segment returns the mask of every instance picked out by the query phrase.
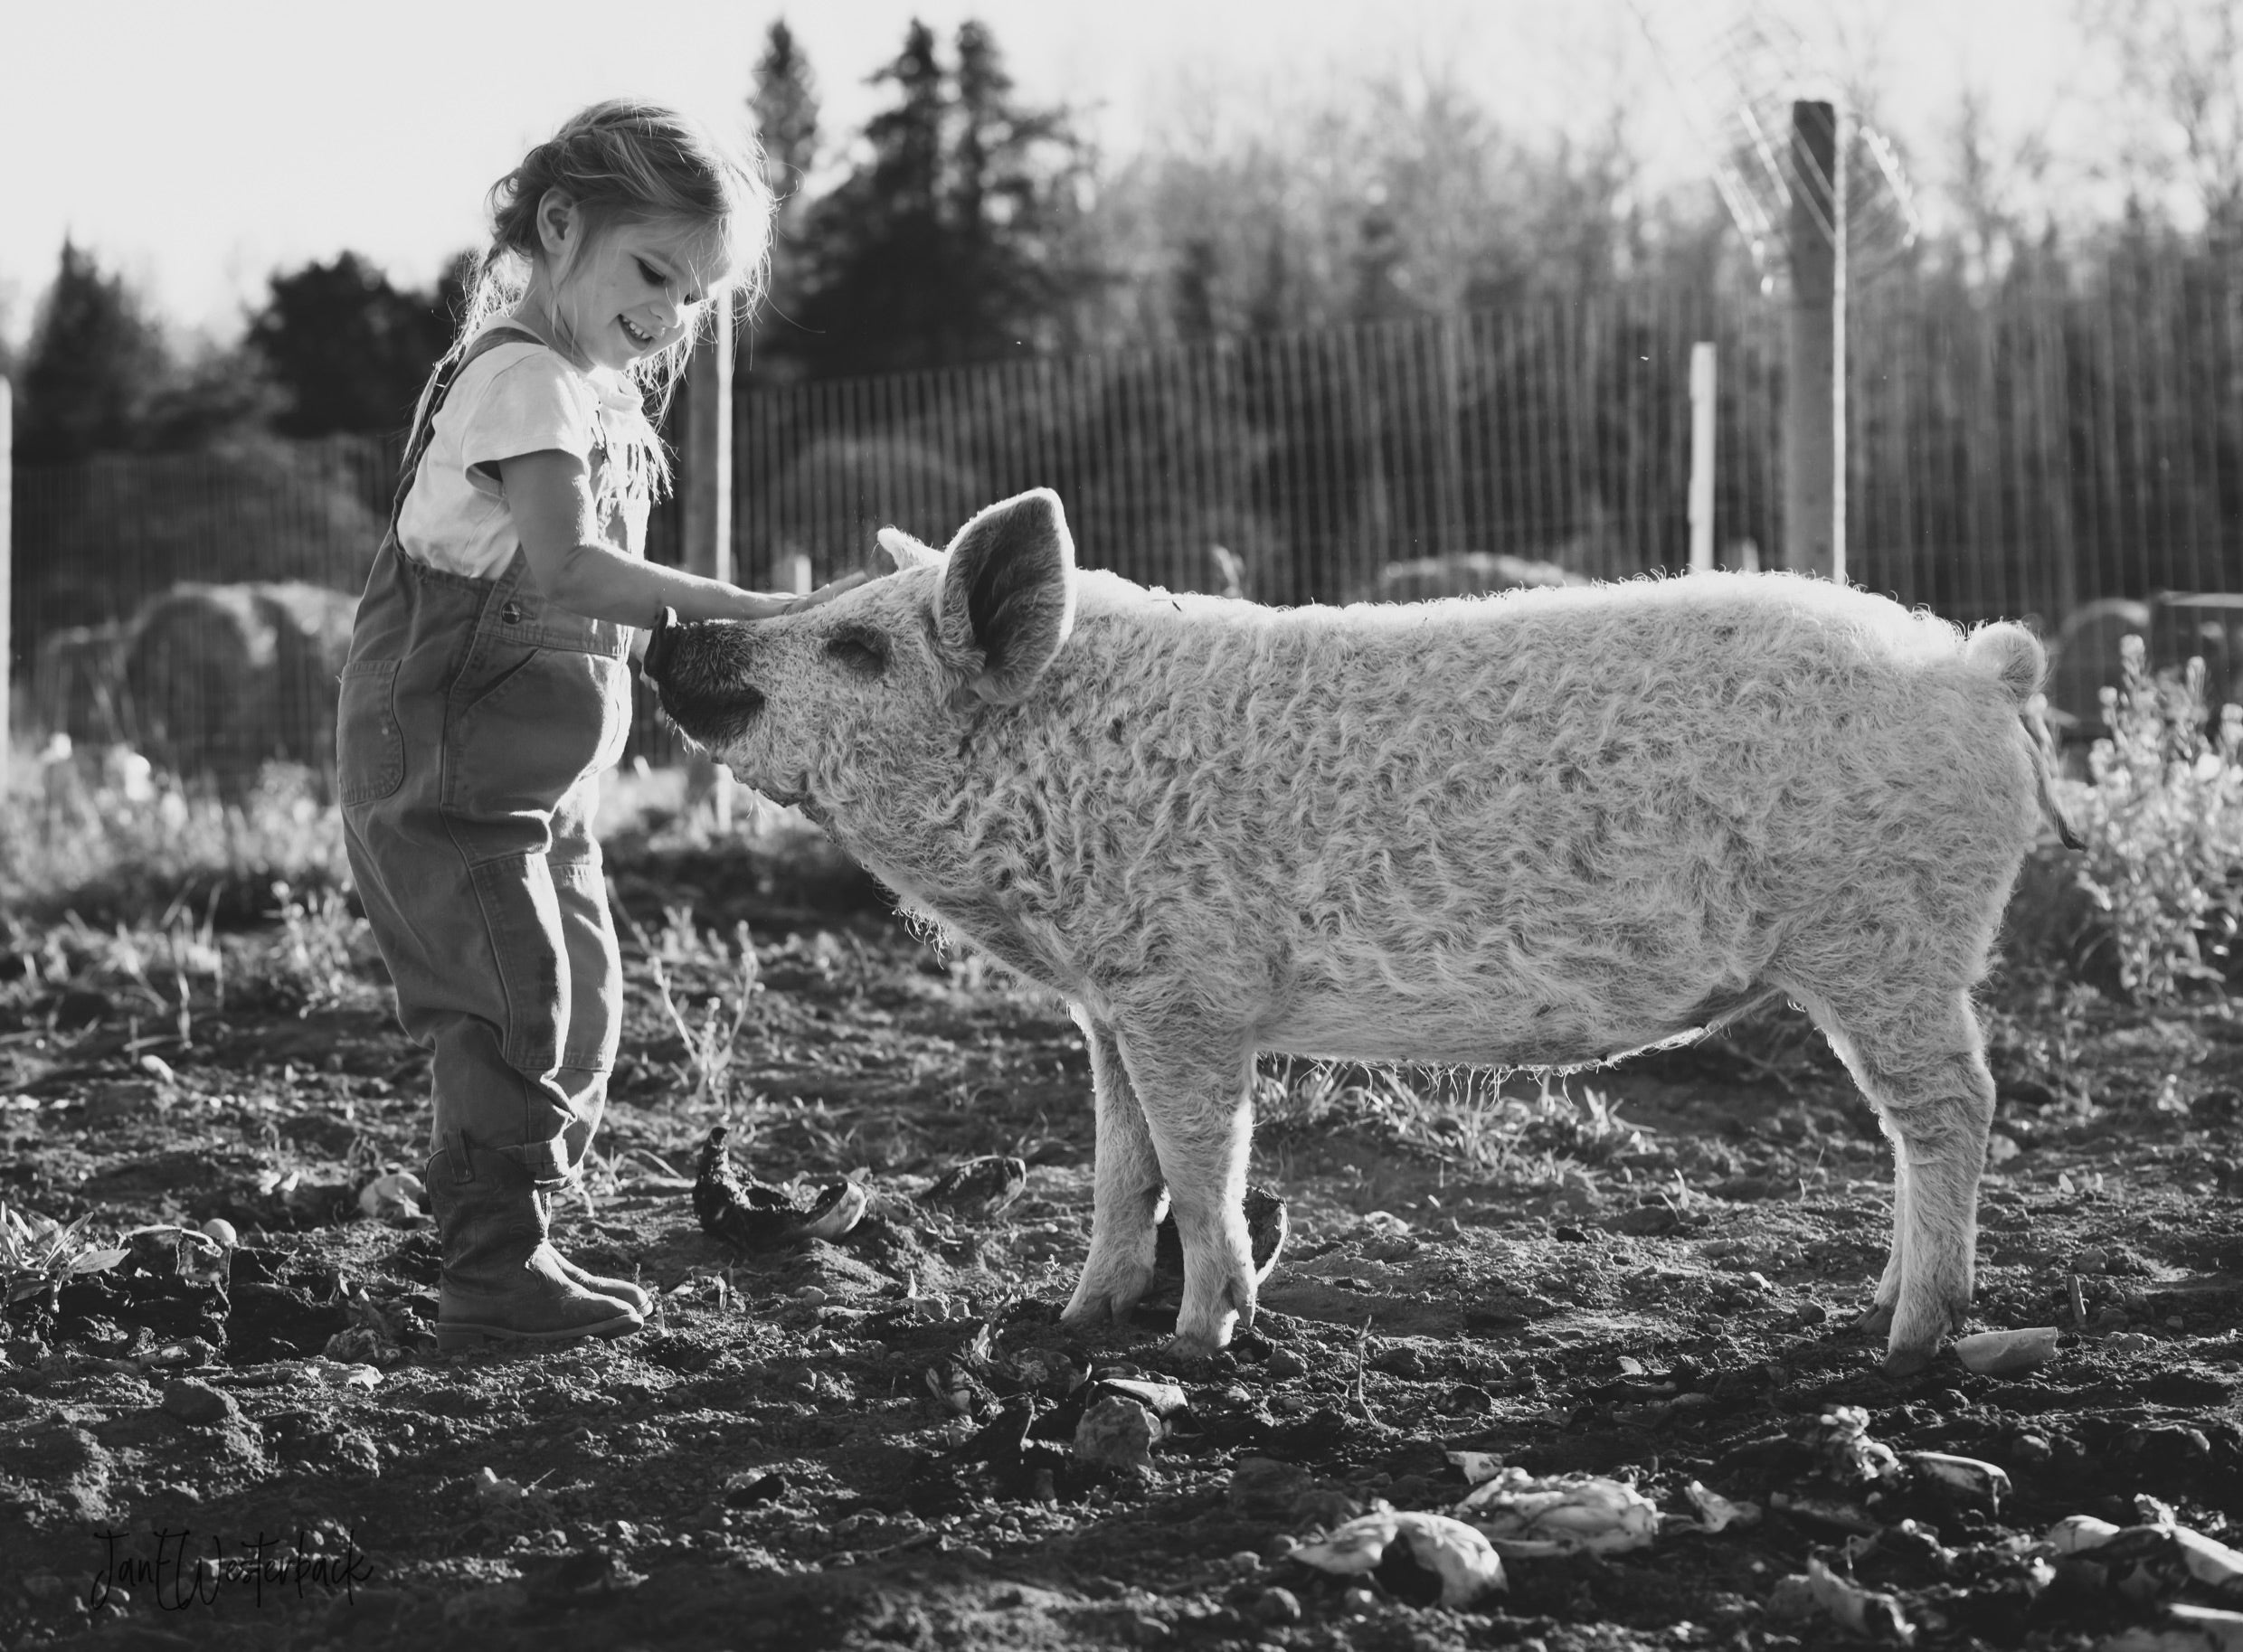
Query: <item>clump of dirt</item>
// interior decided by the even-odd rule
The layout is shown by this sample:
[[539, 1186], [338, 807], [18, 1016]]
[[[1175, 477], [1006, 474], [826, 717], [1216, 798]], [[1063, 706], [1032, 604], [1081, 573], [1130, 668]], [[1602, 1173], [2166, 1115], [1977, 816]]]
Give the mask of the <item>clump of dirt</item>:
[[[561, 1241], [588, 1265], [639, 1278], [658, 1299], [636, 1337], [528, 1355], [436, 1352], [432, 1235], [406, 1202], [361, 1212], [359, 1190], [421, 1156], [426, 1073], [370, 978], [324, 1008], [199, 1015], [184, 1043], [101, 1012], [62, 1017], [55, 984], [0, 1005], [0, 1200], [112, 1241], [130, 1229], [234, 1228], [223, 1256], [153, 1243], [8, 1305], [0, 1384], [0, 1643], [161, 1646], [916, 1647], [1820, 1647], [1860, 1636], [1929, 1647], [2088, 1647], [2125, 1633], [2192, 1633], [2172, 1609], [2243, 1610], [2177, 1533], [2234, 1545], [2243, 1529], [2243, 1029], [2224, 1001], [2153, 1016], [2088, 991], [2011, 977], [1990, 1000], [2002, 1111], [1984, 1193], [1975, 1328], [2058, 1327], [2052, 1358], [2002, 1378], [1945, 1359], [1896, 1383], [1850, 1325], [1886, 1256], [1890, 1166], [1867, 1107], [1795, 1016], [1557, 1086], [1270, 1067], [1254, 1175], [1284, 1202], [1284, 1240], [1254, 1326], [1211, 1362], [1166, 1359], [1173, 1298], [1087, 1341], [1057, 1324], [1086, 1245], [1093, 1133], [1087, 1061], [1063, 1009], [969, 958], [942, 960], [838, 879], [822, 904], [715, 864], [640, 856], [619, 879], [639, 929], [624, 1061], [586, 1192], [560, 1213]], [[1451, 1513], [1497, 1468], [1623, 1481], [1659, 1511], [1641, 1546], [1511, 1555], [1504, 1591], [1451, 1608], [1405, 1563], [1335, 1575], [1298, 1559], [1299, 1543], [1377, 1508]], [[699, 1150], [720, 1126], [742, 1175], [815, 1201], [852, 1177], [865, 1210], [846, 1233], [739, 1250], [705, 1232], [692, 1204]], [[2120, 1547], [2060, 1553], [2048, 1534], [2074, 1515], [2122, 1529]]]

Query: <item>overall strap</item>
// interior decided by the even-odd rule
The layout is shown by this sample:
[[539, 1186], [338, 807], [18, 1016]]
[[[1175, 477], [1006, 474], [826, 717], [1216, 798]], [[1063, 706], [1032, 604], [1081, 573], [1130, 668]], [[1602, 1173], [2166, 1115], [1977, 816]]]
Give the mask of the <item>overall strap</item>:
[[459, 373], [487, 350], [507, 343], [544, 344], [544, 340], [525, 329], [502, 325], [487, 329], [473, 341], [457, 360], [438, 369], [424, 413], [415, 422], [401, 465], [400, 478], [389, 520], [387, 539], [394, 541], [403, 505], [416, 476], [418, 466], [432, 439], [433, 420], [444, 402]]

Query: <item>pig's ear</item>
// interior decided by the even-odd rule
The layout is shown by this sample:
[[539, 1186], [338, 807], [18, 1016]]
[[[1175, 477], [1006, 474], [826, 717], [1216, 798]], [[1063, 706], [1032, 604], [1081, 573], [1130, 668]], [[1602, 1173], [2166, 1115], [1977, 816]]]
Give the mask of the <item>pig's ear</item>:
[[879, 543], [888, 553], [899, 571], [934, 565], [940, 562], [942, 553], [894, 526], [880, 528], [876, 536]]
[[984, 509], [960, 531], [949, 548], [936, 618], [942, 640], [968, 674], [967, 686], [982, 700], [997, 705], [1018, 703], [1067, 638], [1074, 621], [1076, 581], [1073, 544], [1056, 494], [1039, 488]]

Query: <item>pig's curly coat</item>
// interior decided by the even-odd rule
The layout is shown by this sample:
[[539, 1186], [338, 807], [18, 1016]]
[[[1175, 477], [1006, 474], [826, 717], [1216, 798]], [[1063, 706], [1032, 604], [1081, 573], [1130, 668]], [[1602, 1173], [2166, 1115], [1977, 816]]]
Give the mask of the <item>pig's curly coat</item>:
[[[959, 547], [1001, 511], [1017, 537], [1029, 495], [978, 517], [951, 551], [779, 627], [739, 670], [761, 682], [772, 729], [796, 706], [816, 727], [714, 742], [751, 782], [800, 798], [914, 908], [1069, 998], [1090, 1042], [1100, 1108], [1097, 1221], [1074, 1320], [1122, 1311], [1144, 1288], [1152, 1209], [1165, 1178], [1191, 1254], [1180, 1336], [1218, 1345], [1254, 1298], [1238, 1219], [1253, 1056], [1263, 1049], [1352, 1059], [1559, 1066], [1595, 1062], [1706, 1025], [1770, 991], [1805, 1005], [1879, 1109], [1897, 1147], [1896, 1242], [1874, 1313], [1907, 1364], [1926, 1355], [1970, 1298], [1975, 1199], [1993, 1094], [1970, 1002], [2016, 871], [2042, 821], [2035, 749], [2020, 714], [2043, 675], [2040, 645], [2011, 624], [1974, 633], [1831, 583], [1779, 575], [1704, 575], [1396, 606], [1289, 609], [1144, 590], [1103, 573], [1015, 571], [1017, 622], [981, 555], [974, 597], [988, 618], [969, 648], [942, 617], [961, 603]], [[933, 664], [907, 715], [882, 694], [838, 692], [812, 679], [849, 628]], [[984, 647], [1010, 657], [998, 704], [961, 689]], [[1008, 628], [1046, 638], [1027, 665]]]

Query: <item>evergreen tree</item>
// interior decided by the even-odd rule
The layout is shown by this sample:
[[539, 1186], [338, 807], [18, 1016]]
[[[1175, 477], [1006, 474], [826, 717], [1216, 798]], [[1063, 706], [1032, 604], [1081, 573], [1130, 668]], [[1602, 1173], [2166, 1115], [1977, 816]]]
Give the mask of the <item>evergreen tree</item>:
[[757, 367], [796, 370], [806, 345], [798, 320], [807, 280], [805, 230], [809, 216], [807, 187], [815, 161], [819, 132], [819, 103], [810, 66], [796, 38], [782, 19], [771, 24], [765, 50], [755, 67], [755, 87], [749, 101], [763, 149], [763, 175], [777, 199], [766, 297], [752, 346]]
[[170, 375], [171, 363], [162, 335], [120, 277], [103, 274], [92, 256], [65, 240], [55, 280], [43, 298], [24, 363], [15, 455], [23, 463], [71, 463], [97, 452], [128, 449], [139, 444], [148, 406]]
[[12, 294], [4, 288], [0, 288], [0, 378], [5, 378], [13, 382], [18, 377], [20, 367], [17, 351], [8, 335], [7, 323]]
[[992, 35], [977, 23], [961, 27], [955, 71], [941, 63], [932, 33], [915, 20], [898, 57], [874, 78], [895, 88], [895, 101], [869, 121], [864, 135], [871, 156], [811, 212], [805, 248], [811, 278], [801, 308], [806, 354], [818, 373], [834, 374], [932, 366], [1050, 347], [1070, 328], [1069, 307], [1090, 284], [1072, 233], [1079, 214], [1075, 195], [1088, 164], [1062, 112], [1029, 110], [1018, 105]]
[[202, 450], [237, 440], [253, 432], [269, 430], [286, 400], [267, 373], [262, 357], [244, 345], [232, 347], [204, 346], [175, 367], [160, 388], [149, 398], [142, 419], [138, 446], [163, 451]]
[[819, 131], [819, 102], [813, 75], [805, 54], [783, 18], [770, 25], [765, 49], [755, 68], [755, 89], [749, 100], [762, 146], [764, 179], [780, 200], [782, 214], [799, 203], [814, 163]]
[[271, 277], [268, 303], [251, 322], [248, 341], [268, 365], [286, 401], [276, 425], [286, 435], [307, 437], [345, 431], [380, 433], [403, 429], [430, 368], [450, 341], [450, 322], [438, 296], [395, 289], [384, 274], [355, 253], [345, 250], [329, 264], [312, 263], [290, 274]]
[[1089, 176], [1089, 159], [1061, 109], [1026, 109], [1017, 101], [994, 37], [983, 24], [969, 20], [957, 34], [959, 135], [955, 151], [952, 218], [963, 278], [980, 297], [976, 348], [1052, 347], [1073, 302], [1093, 280], [1074, 252], [1080, 215], [1077, 189]]

